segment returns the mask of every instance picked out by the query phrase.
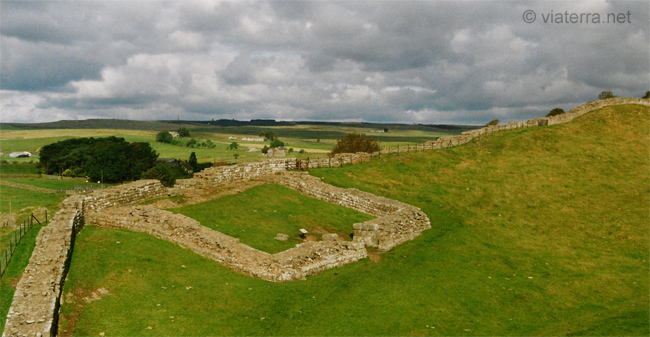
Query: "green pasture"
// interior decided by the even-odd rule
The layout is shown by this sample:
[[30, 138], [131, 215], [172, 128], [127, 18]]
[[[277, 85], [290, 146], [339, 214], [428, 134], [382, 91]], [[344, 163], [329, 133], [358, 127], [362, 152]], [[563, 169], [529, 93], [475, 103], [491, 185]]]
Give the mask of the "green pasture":
[[26, 189], [10, 186], [0, 185], [0, 212], [5, 213], [17, 213], [21, 210], [30, 207], [36, 207], [57, 208], [61, 201], [62, 201], [68, 196], [64, 194], [57, 194], [38, 192]]
[[[246, 136], [255, 136], [264, 131], [274, 131], [285, 144], [287, 148], [294, 148], [295, 152], [288, 155], [303, 159], [325, 156], [336, 145], [336, 140], [351, 132], [360, 132], [379, 141], [382, 147], [392, 147], [418, 144], [447, 135], [460, 133], [460, 130], [450, 131], [413, 125], [388, 126], [398, 128], [385, 133], [372, 132], [383, 128], [360, 125], [349, 126], [343, 125], [326, 125], [316, 124], [312, 125], [274, 126], [267, 127], [255, 126], [222, 127], [208, 126], [190, 126], [191, 138], [177, 138], [177, 145], [159, 143], [154, 141], [157, 132], [146, 127], [146, 123], [141, 123], [143, 130], [126, 129], [123, 121], [117, 121], [113, 124], [90, 121], [83, 127], [106, 127], [112, 125], [121, 126], [121, 129], [91, 129], [85, 128], [75, 129], [71, 128], [61, 129], [2, 129], [0, 136], [0, 147], [6, 154], [17, 151], [27, 151], [33, 154], [33, 158], [15, 158], [3, 157], [4, 161], [22, 163], [38, 160], [38, 152], [42, 146], [76, 137], [103, 137], [112, 136], [121, 137], [130, 142], [149, 142], [162, 158], [174, 158], [187, 160], [192, 152], [196, 152], [198, 162], [223, 161], [232, 162], [247, 161], [257, 161], [265, 159], [260, 153], [260, 149], [271, 142], [252, 142], [240, 140]], [[215, 143], [216, 147], [212, 149], [186, 147], [185, 145], [192, 137], [200, 142], [209, 140]], [[234, 141], [241, 146], [236, 150], [228, 150], [229, 145]], [[259, 150], [255, 152], [246, 152], [248, 146], [254, 146]], [[307, 153], [299, 154], [299, 149], [304, 149]], [[228, 136], [234, 136], [239, 139], [229, 140]], [[160, 127], [159, 123], [150, 122]], [[74, 124], [65, 125], [72, 128]]]
[[15, 291], [15, 288], [27, 265], [35, 246], [35, 240], [41, 226], [37, 225], [26, 234], [18, 244], [15, 251], [5, 272], [0, 280], [0, 331], [4, 330], [5, 323], [7, 314], [11, 305]]
[[69, 179], [61, 180], [45, 178], [22, 178], [4, 177], [0, 177], [0, 181], [1, 180], [33, 186], [43, 188], [55, 190], [68, 190], [76, 188], [90, 187], [94, 187], [100, 185], [93, 182], [86, 182], [86, 179], [82, 178]]
[[[297, 282], [271, 283], [242, 275], [169, 242], [141, 233], [85, 227], [78, 236], [64, 293], [79, 299], [103, 287], [111, 293], [90, 304], [79, 300], [63, 303], [59, 332], [80, 335], [149, 335], [153, 336], [242, 335], [349, 335], [441, 335], [446, 336], [495, 335], [610, 335], [647, 336], [649, 332], [649, 185], [648, 108], [637, 106], [608, 107], [567, 124], [500, 132], [459, 147], [383, 157], [370, 163], [311, 171], [329, 183], [344, 187], [353, 187], [418, 206], [430, 217], [433, 227], [417, 238], [381, 255], [377, 263], [365, 259]], [[267, 207], [256, 209], [270, 215], [272, 210]], [[241, 208], [237, 212], [248, 212], [250, 208]]]
[[4, 163], [0, 163], [0, 177], [8, 177], [18, 175], [36, 175], [40, 174], [40, 169], [37, 168], [37, 164], [35, 163], [33, 158], [15, 158], [18, 159], [29, 159], [29, 161], [20, 162]]
[[[283, 186], [272, 184], [264, 184], [247, 190], [238, 194], [226, 196], [198, 204], [189, 205], [169, 210], [175, 213], [179, 213], [195, 219], [205, 226], [234, 237], [240, 238], [240, 242], [250, 246], [273, 254], [290, 248], [301, 242], [299, 229], [305, 229], [318, 237], [325, 233], [338, 233], [340, 237], [349, 240], [353, 230], [352, 225], [372, 219], [373, 217], [348, 208], [328, 203], [314, 198], [308, 197], [296, 191]], [[289, 235], [290, 239], [284, 243], [273, 239], [279, 232]]]

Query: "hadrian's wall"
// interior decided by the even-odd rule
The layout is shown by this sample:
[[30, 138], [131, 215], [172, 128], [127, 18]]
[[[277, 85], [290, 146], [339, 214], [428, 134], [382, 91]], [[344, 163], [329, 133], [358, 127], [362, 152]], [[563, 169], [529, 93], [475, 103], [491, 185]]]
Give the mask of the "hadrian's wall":
[[520, 128], [558, 124], [568, 122], [591, 111], [608, 106], [624, 104], [638, 104], [650, 106], [650, 100], [633, 98], [611, 98], [613, 99], [600, 100], [581, 105], [564, 114], [534, 119], [524, 122], [513, 122], [503, 125], [488, 126], [478, 129], [463, 132], [462, 135], [441, 137], [434, 141], [429, 141], [419, 145], [384, 148], [377, 154], [359, 153], [350, 153], [338, 154], [330, 158], [317, 158], [306, 160], [300, 160], [295, 158], [279, 159], [274, 159], [267, 161], [251, 163], [243, 163], [235, 165], [209, 168], [189, 179], [178, 180], [176, 186], [180, 188], [207, 187], [244, 179], [252, 179], [279, 172], [296, 169], [308, 169], [322, 167], [337, 167], [348, 164], [353, 164], [370, 161], [374, 157], [388, 154], [446, 148], [461, 145], [469, 142], [480, 136], [504, 130], [510, 130]]
[[136, 182], [96, 191], [84, 198], [85, 206], [87, 210], [98, 210], [109, 207], [127, 205], [134, 205], [157, 197], [161, 197], [165, 195], [166, 191], [163, 185], [157, 180], [140, 180]]
[[113, 206], [134, 204], [163, 195], [165, 189], [157, 180], [144, 180], [95, 192], [88, 196], [76, 196], [70, 197], [63, 201], [60, 209], [54, 216], [48, 225], [40, 230], [36, 240], [36, 245], [21, 279], [18, 284], [8, 313], [3, 336], [55, 336], [58, 322], [58, 312], [63, 285], [73, 248], [76, 234], [84, 224], [84, 213], [87, 208], [94, 209], [100, 209]]

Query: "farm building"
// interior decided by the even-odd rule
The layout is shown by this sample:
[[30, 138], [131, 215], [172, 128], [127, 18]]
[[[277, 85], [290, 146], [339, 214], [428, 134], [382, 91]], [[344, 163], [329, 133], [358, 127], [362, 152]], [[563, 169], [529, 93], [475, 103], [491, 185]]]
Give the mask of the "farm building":
[[13, 152], [9, 154], [9, 157], [14, 158], [30, 157], [33, 155], [29, 152], [23, 151], [25, 152]]
[[242, 140], [247, 141], [264, 141], [264, 138], [262, 137], [245, 137], [243, 138], [242, 139]]
[[269, 149], [267, 153], [267, 157], [285, 157], [286, 155], [287, 149], [282, 147], [277, 147], [279, 148], [273, 148]]

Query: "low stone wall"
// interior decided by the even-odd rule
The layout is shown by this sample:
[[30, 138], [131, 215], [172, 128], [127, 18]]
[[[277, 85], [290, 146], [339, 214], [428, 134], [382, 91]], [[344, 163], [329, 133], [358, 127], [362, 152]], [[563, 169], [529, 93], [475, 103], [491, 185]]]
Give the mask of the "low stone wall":
[[11, 306], [8, 313], [3, 336], [55, 336], [58, 322], [58, 310], [60, 302], [60, 296], [70, 259], [76, 232], [83, 226], [82, 198], [72, 197], [64, 201], [61, 208], [55, 215], [48, 226], [41, 229], [36, 239], [36, 245], [28, 264], [16, 289]]
[[387, 251], [398, 245], [415, 238], [424, 230], [431, 228], [431, 224], [427, 215], [418, 208], [398, 201], [378, 196], [352, 188], [348, 189], [339, 188], [322, 182], [319, 178], [311, 176], [302, 172], [287, 172], [282, 174], [264, 177], [267, 181], [283, 185], [296, 190], [304, 194], [321, 200], [357, 210], [378, 217], [371, 220], [353, 225], [354, 230], [353, 241], [377, 248], [381, 251]]
[[165, 188], [156, 180], [143, 180], [94, 192], [87, 196], [76, 196], [70, 197], [63, 201], [60, 209], [54, 216], [48, 225], [42, 228], [37, 236], [35, 248], [23, 275], [17, 286], [7, 318], [3, 336], [52, 336], [56, 334], [61, 293], [73, 248], [76, 234], [84, 224], [84, 215], [87, 209], [101, 209], [118, 205], [128, 205], [164, 195]]
[[338, 154], [330, 158], [296, 159], [297, 158], [275, 159], [267, 161], [209, 168], [196, 174], [194, 178], [178, 180], [176, 186], [180, 188], [203, 188], [245, 179], [254, 179], [262, 176], [295, 169], [308, 169], [322, 167], [337, 167], [348, 164], [355, 164], [370, 161], [375, 157], [385, 154], [393, 154], [405, 152], [446, 148], [465, 144], [480, 136], [504, 130], [510, 130], [519, 128], [550, 125], [568, 122], [591, 111], [607, 106], [625, 104], [638, 104], [650, 106], [650, 100], [633, 98], [615, 98], [604, 100], [599, 100], [579, 106], [564, 114], [551, 117], [536, 118], [525, 122], [512, 122], [504, 125], [488, 126], [478, 129], [463, 132], [462, 135], [441, 137], [434, 141], [430, 141], [417, 145], [384, 148], [378, 153], [373, 154], [363, 153], [350, 153]]
[[504, 125], [488, 126], [478, 129], [463, 132], [460, 136], [442, 137], [436, 141], [426, 142], [435, 148], [441, 148], [459, 145], [466, 143], [480, 136], [487, 134], [504, 130], [508, 130], [526, 127], [543, 126], [565, 123], [592, 111], [608, 106], [627, 104], [637, 104], [650, 106], [650, 100], [633, 98], [611, 98], [613, 99], [600, 100], [581, 105], [563, 114], [549, 117], [536, 118], [525, 122], [512, 122]]
[[260, 176], [267, 175], [286, 170], [286, 164], [284, 159], [272, 159], [267, 161], [215, 167], [206, 168], [201, 172], [195, 173], [193, 178], [189, 179], [181, 179], [177, 180], [175, 187], [183, 189], [186, 188], [199, 188], [218, 185], [234, 181], [256, 178]]
[[96, 191], [85, 197], [85, 207], [90, 210], [100, 210], [104, 208], [117, 206], [137, 204], [148, 200], [166, 195], [166, 188], [157, 180], [140, 180], [138, 181], [101, 190]]
[[104, 212], [87, 212], [87, 222], [104, 228], [124, 228], [134, 231], [147, 233], [164, 240], [172, 242], [234, 270], [265, 280], [275, 282], [284, 282], [302, 279], [328, 269], [354, 262], [368, 256], [363, 244], [353, 242], [337, 241], [306, 242], [288, 250], [273, 255], [253, 248], [241, 243], [237, 239], [200, 225], [196, 220], [150, 206], [114, 208]]

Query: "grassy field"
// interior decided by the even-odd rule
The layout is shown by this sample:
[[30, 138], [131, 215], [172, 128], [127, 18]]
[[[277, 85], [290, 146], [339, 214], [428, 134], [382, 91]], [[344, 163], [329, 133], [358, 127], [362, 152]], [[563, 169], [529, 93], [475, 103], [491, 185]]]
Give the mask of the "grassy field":
[[[608, 107], [567, 124], [501, 132], [456, 148], [383, 157], [370, 163], [312, 171], [327, 182], [344, 187], [354, 187], [421, 207], [431, 219], [433, 228], [414, 240], [381, 255], [377, 263], [365, 260], [293, 283], [275, 284], [241, 275], [168, 242], [141, 233], [85, 227], [79, 234], [64, 295], [77, 299], [63, 304], [60, 333], [122, 335], [495, 335], [624, 335], [647, 336], [649, 332], [649, 146], [648, 108], [638, 106]], [[80, 300], [102, 287], [110, 293], [90, 303]]]
[[1, 177], [0, 175], [0, 180], [34, 186], [37, 187], [55, 190], [65, 190], [77, 188], [90, 187], [95, 187], [100, 184], [92, 182], [86, 182], [86, 179], [82, 178], [69, 179], [63, 180], [58, 180], [46, 178], [27, 178]]
[[[178, 139], [179, 145], [164, 144], [155, 142], [156, 129], [165, 124], [169, 131], [181, 126], [180, 125], [151, 122], [140, 122], [144, 130], [100, 128], [113, 125], [117, 127], [124, 126], [124, 121], [89, 121], [78, 125], [86, 127], [101, 127], [97, 129], [78, 128], [56, 129], [0, 129], [0, 148], [6, 153], [18, 151], [27, 151], [33, 154], [33, 158], [15, 158], [3, 157], [5, 161], [21, 163], [38, 160], [38, 152], [42, 146], [75, 137], [103, 137], [112, 136], [121, 137], [130, 142], [149, 142], [162, 158], [175, 158], [187, 160], [192, 152], [196, 152], [197, 160], [201, 162], [218, 161], [238, 162], [243, 161], [258, 161], [263, 159], [260, 149], [270, 142], [253, 142], [240, 140], [246, 136], [256, 136], [263, 131], [274, 131], [285, 144], [287, 148], [294, 148], [295, 152], [289, 155], [296, 158], [323, 157], [336, 145], [336, 140], [350, 132], [361, 132], [378, 140], [382, 146], [412, 145], [435, 139], [441, 136], [460, 133], [464, 129], [448, 130], [412, 125], [401, 125], [387, 133], [371, 133], [372, 127], [359, 125], [352, 126], [340, 125], [304, 125], [263, 127], [259, 126], [218, 127], [206, 125], [190, 125], [191, 137], [201, 142], [209, 140], [217, 145], [212, 149], [186, 147], [185, 145], [189, 139]], [[74, 127], [75, 123], [54, 123], [50, 126], [61, 126]], [[229, 145], [234, 141], [241, 146], [236, 150], [228, 150]], [[255, 152], [247, 152], [248, 146], [259, 149]], [[302, 149], [306, 150], [304, 154], [297, 153]], [[233, 136], [237, 139], [227, 139]], [[151, 128], [146, 126], [151, 123]]]
[[[364, 222], [374, 217], [344, 207], [328, 203], [309, 197], [283, 186], [271, 184], [257, 186], [238, 194], [226, 196], [206, 202], [185, 206], [169, 210], [175, 213], [180, 213], [197, 220], [203, 225], [231, 236], [239, 238], [241, 242], [250, 246], [273, 254], [290, 248], [301, 242], [299, 229], [303, 228], [319, 238], [324, 233], [338, 233], [343, 239], [350, 239], [353, 223]], [[283, 242], [273, 240], [277, 233], [283, 233], [290, 236], [289, 241]]]
[[29, 207], [38, 207], [57, 208], [61, 201], [62, 201], [68, 196], [63, 194], [55, 194], [38, 192], [26, 189], [3, 185], [0, 188], [0, 212], [5, 213], [14, 213], [18, 212], [22, 209]]
[[7, 314], [13, 298], [16, 286], [27, 265], [35, 246], [35, 239], [41, 227], [42, 226], [36, 225], [24, 236], [17, 246], [13, 256], [5, 272], [0, 280], [0, 319], [0, 331], [4, 330], [5, 323]]
[[40, 171], [37, 167], [34, 159], [26, 158], [15, 158], [18, 159], [30, 159], [31, 163], [27, 161], [21, 163], [17, 162], [9, 163], [0, 163], [0, 178], [10, 177], [17, 175], [36, 175], [40, 173]]

